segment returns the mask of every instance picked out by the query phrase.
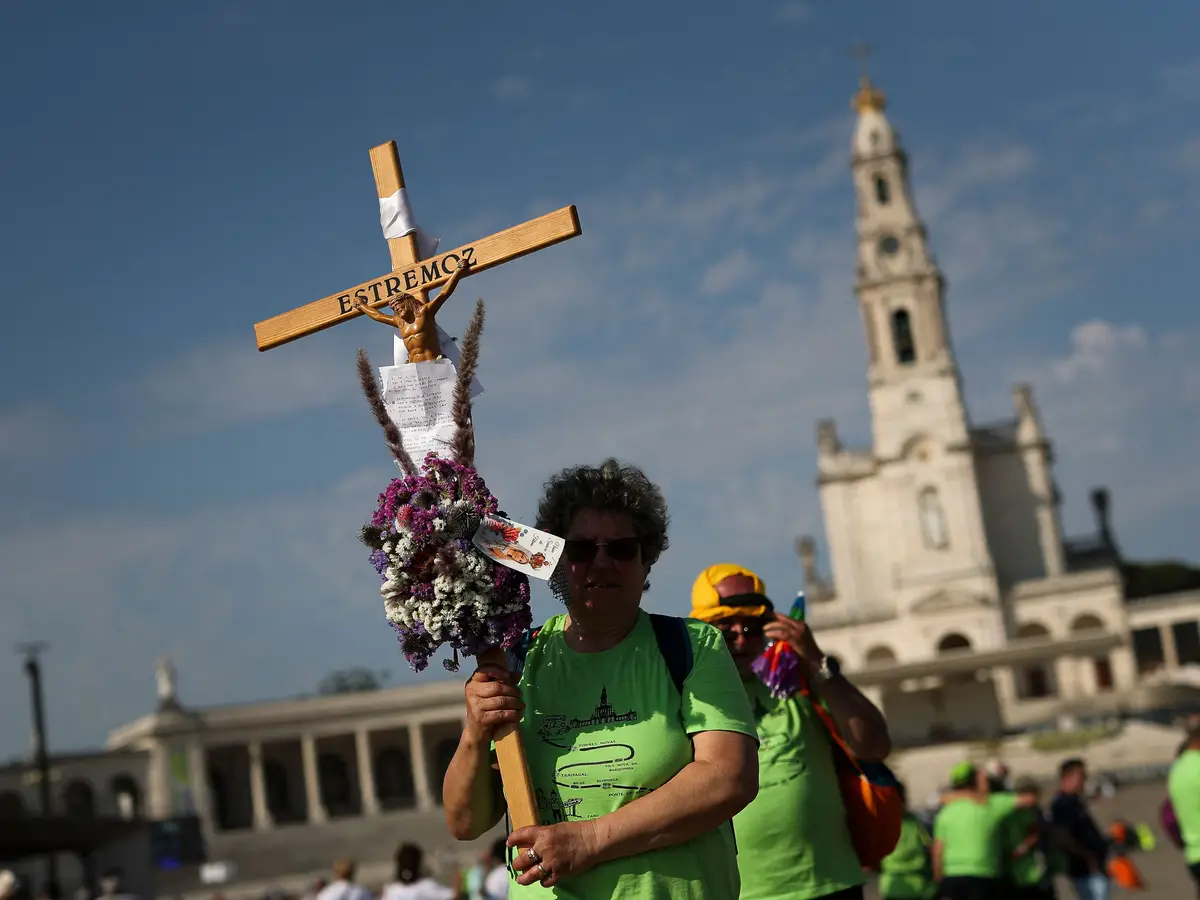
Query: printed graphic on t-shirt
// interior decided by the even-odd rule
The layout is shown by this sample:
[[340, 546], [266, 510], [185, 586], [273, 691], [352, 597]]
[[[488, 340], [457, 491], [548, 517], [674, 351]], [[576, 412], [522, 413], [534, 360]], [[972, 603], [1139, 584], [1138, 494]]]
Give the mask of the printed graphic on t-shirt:
[[609, 726], [639, 722], [641, 717], [634, 708], [620, 713], [609, 700], [607, 684], [601, 687], [599, 702], [585, 719], [556, 714], [544, 716], [537, 733], [544, 744], [569, 752], [557, 758], [554, 775], [555, 790], [547, 792], [537, 791], [539, 809], [548, 822], [559, 822], [574, 818], [584, 818], [575, 812], [585, 798], [580, 792], [600, 791], [612, 797], [648, 792], [648, 788], [628, 782], [636, 780], [636, 750], [632, 744], [607, 740], [589, 740], [588, 735], [579, 733], [589, 730], [606, 731]]

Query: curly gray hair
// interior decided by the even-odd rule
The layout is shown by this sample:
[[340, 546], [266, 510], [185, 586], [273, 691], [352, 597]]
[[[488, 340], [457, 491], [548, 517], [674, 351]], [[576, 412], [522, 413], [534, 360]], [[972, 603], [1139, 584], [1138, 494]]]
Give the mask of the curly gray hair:
[[656, 563], [669, 544], [667, 532], [669, 520], [666, 501], [660, 489], [638, 468], [610, 458], [597, 467], [584, 465], [564, 469], [546, 482], [544, 496], [538, 507], [536, 528], [564, 538], [573, 519], [581, 510], [586, 509], [627, 514], [632, 521], [635, 533], [641, 542], [642, 560], [648, 567]]

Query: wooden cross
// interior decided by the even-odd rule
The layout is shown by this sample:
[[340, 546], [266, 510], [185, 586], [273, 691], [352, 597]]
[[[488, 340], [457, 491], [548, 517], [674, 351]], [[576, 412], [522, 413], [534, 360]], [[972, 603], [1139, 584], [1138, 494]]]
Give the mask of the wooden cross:
[[[447, 282], [462, 262], [471, 267], [463, 273], [465, 277], [580, 235], [581, 230], [576, 209], [572, 204], [479, 240], [421, 260], [415, 232], [388, 240], [392, 266], [391, 272], [255, 324], [258, 350], [265, 351], [363, 315], [356, 305], [359, 301], [379, 309], [400, 293], [408, 292], [424, 302], [430, 290]], [[371, 148], [370, 156], [379, 198], [383, 201], [405, 187], [396, 145], [394, 141]]]
[[865, 80], [869, 79], [868, 64], [868, 60], [873, 50], [871, 46], [863, 42], [856, 42], [852, 47], [851, 53], [858, 60], [861, 70], [861, 77]]

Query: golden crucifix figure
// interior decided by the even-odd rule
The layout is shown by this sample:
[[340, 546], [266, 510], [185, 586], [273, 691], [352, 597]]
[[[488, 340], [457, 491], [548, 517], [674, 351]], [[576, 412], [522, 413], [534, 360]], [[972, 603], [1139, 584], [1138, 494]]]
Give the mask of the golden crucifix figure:
[[454, 291], [459, 281], [471, 264], [463, 258], [458, 264], [450, 279], [433, 299], [424, 299], [427, 295], [424, 291], [417, 295], [406, 292], [399, 294], [388, 304], [392, 311], [390, 315], [371, 307], [360, 299], [355, 302], [355, 307], [373, 320], [395, 327], [399, 331], [411, 363], [423, 362], [436, 360], [443, 355], [438, 336], [435, 318], [437, 312]]

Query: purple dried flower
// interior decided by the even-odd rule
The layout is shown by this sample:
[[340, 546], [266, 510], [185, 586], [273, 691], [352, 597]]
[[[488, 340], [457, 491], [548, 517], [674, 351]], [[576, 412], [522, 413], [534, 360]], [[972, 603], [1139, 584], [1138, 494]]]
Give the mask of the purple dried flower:
[[[384, 582], [390, 620], [397, 632], [406, 658], [416, 672], [427, 667], [429, 658], [444, 643], [469, 656], [491, 646], [509, 647], [518, 641], [531, 622], [529, 581], [524, 574], [500, 565], [475, 549], [470, 540], [482, 517], [499, 511], [499, 504], [475, 468], [430, 453], [417, 473], [392, 480], [378, 498], [378, 505], [363, 533], [370, 531], [371, 563]], [[399, 573], [391, 583], [385, 574], [390, 567]], [[378, 548], [389, 543], [390, 553]]]

